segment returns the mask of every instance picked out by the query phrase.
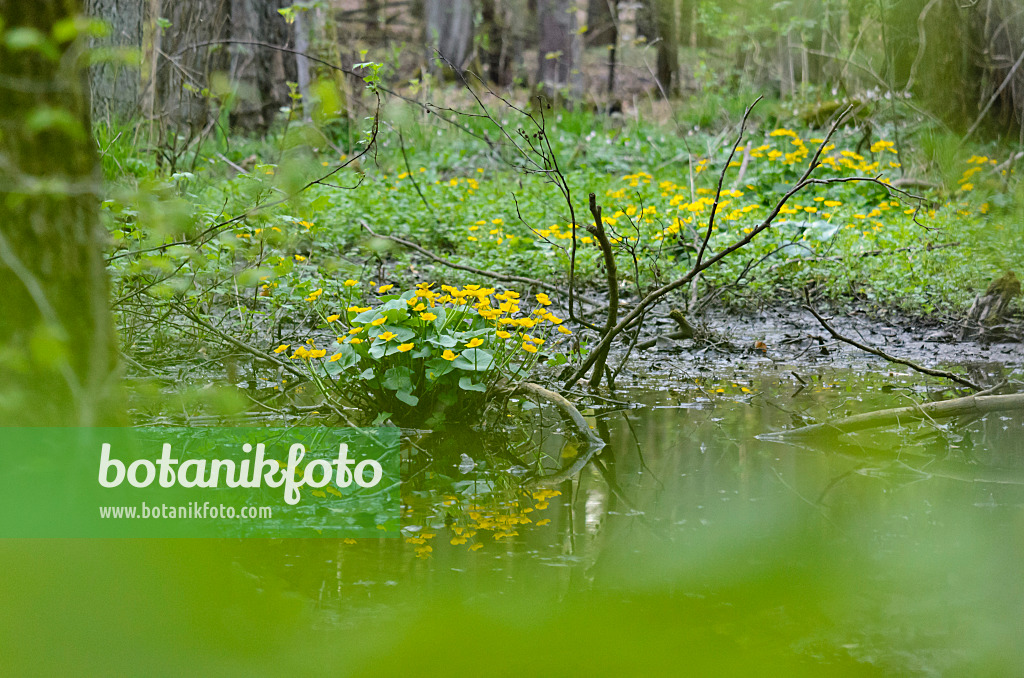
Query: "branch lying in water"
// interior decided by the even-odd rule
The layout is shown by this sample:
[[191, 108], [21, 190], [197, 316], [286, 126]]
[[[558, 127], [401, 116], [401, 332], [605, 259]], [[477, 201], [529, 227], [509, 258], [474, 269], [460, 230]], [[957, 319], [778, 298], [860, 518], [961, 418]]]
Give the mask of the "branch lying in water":
[[758, 435], [757, 439], [780, 441], [810, 437], [823, 434], [837, 435], [925, 419], [949, 418], [955, 416], [1014, 410], [1024, 410], [1024, 394], [1013, 394], [1009, 395], [972, 396], [905, 407], [889, 409], [855, 415], [831, 422], [821, 423], [789, 430]]
[[522, 382], [503, 389], [503, 393], [509, 395], [532, 395], [549, 401], [565, 413], [573, 423], [580, 434], [581, 438], [589, 444], [592, 450], [598, 450], [607, 445], [591, 428], [583, 416], [574, 405], [560, 394], [533, 383], [527, 382]]

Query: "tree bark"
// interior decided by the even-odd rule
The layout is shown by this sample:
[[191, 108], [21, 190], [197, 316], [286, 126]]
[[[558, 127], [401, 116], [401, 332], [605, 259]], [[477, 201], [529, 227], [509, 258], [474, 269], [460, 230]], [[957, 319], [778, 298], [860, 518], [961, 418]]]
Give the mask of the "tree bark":
[[460, 71], [465, 70], [470, 58], [473, 39], [473, 29], [474, 9], [472, 0], [425, 0], [426, 36], [425, 44], [429, 47], [428, 59], [432, 64], [436, 55], [434, 49], [454, 68]]
[[496, 85], [505, 86], [511, 83], [511, 63], [510, 56], [506, 48], [506, 35], [508, 28], [502, 8], [498, 0], [481, 0], [481, 16], [483, 33], [486, 37], [486, 45], [484, 51], [484, 58], [488, 79]]
[[[128, 121], [138, 113], [140, 100], [140, 60], [137, 56], [130, 64], [119, 58], [109, 59], [93, 65], [90, 70], [91, 115], [94, 121]], [[89, 16], [103, 19], [109, 24], [111, 32], [107, 38], [94, 40], [91, 47], [96, 47], [138, 52], [142, 46], [147, 17], [148, 2], [137, 0], [87, 0], [86, 12]]]
[[578, 59], [579, 47], [574, 3], [570, 0], [537, 0], [537, 14], [539, 38], [537, 81], [546, 96], [555, 99], [578, 80], [574, 72]]
[[654, 43], [656, 58], [654, 73], [660, 92], [665, 96], [671, 96], [676, 90], [678, 83], [678, 27], [676, 17], [676, 0], [645, 0], [637, 13], [637, 33], [649, 42]]
[[[82, 40], [54, 46], [52, 57], [41, 51], [0, 49], [0, 291], [0, 425], [105, 425], [121, 423], [123, 416], [107, 279], [101, 245], [105, 237], [97, 215], [101, 184], [96, 153], [90, 132], [90, 104]], [[78, 15], [82, 8], [75, 0], [0, 0], [0, 18], [7, 29], [25, 26], [49, 37], [56, 21]]]
[[677, 90], [678, 80], [678, 30], [676, 18], [676, 5], [675, 0], [652, 0], [655, 4], [655, 14], [656, 26], [659, 40], [657, 44], [657, 64], [656, 75], [662, 95], [668, 97], [672, 96]]

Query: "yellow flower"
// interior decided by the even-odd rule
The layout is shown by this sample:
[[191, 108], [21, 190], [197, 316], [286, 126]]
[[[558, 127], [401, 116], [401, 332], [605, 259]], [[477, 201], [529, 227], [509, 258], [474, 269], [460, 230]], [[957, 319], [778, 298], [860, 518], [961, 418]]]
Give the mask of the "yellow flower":
[[328, 323], [332, 323], [337, 321], [340, 317], [340, 315], [336, 314], [327, 317], [326, 320]]
[[510, 338], [512, 336], [509, 332], [501, 330], [497, 330], [496, 334], [499, 338], [506, 339]]
[[547, 295], [542, 293], [536, 295], [537, 302], [545, 306], [550, 305], [551, 302]]
[[564, 326], [561, 325], [557, 327], [557, 329], [560, 333], [568, 335], [572, 334], [572, 333], [569, 329]]
[[421, 313], [420, 318], [425, 321], [432, 321], [436, 320], [437, 316], [435, 314], [427, 312], [428, 313]]
[[349, 279], [344, 282], [344, 286], [349, 287], [353, 287], [359, 284], [357, 280]]
[[442, 353], [442, 358], [448, 361], [454, 361], [458, 356], [453, 352], [449, 349], [447, 349]]
[[331, 357], [328, 362], [334, 362], [338, 360], [343, 357], [343, 354], [339, 352], [331, 356]]
[[422, 303], [420, 303], [415, 306], [414, 305], [413, 311], [416, 312], [420, 312], [426, 309], [426, 305]]
[[347, 312], [361, 313], [370, 310], [370, 307], [364, 307], [352, 306], [347, 308]]
[[273, 351], [275, 354], [279, 354], [285, 351], [289, 348], [290, 345], [286, 344], [282, 344]]
[[393, 288], [393, 284], [387, 284], [389, 285], [384, 285], [382, 286], [377, 290], [379, 294], [381, 294], [385, 293]]
[[377, 336], [378, 338], [386, 342], [398, 336], [391, 332], [385, 332]]
[[296, 348], [291, 357], [292, 359], [299, 358], [304, 358], [308, 357], [309, 353], [307, 349], [303, 346], [298, 346], [300, 347]]
[[310, 293], [305, 299], [308, 302], [312, 302], [316, 300], [321, 296], [323, 292], [322, 287]]
[[413, 348], [415, 343], [410, 342], [408, 343], [401, 344], [397, 347], [399, 352], [407, 352]]
[[296, 262], [302, 262], [306, 261], [306, 257], [301, 255], [296, 254], [295, 256], [294, 254], [294, 258]]
[[474, 348], [483, 344], [485, 342], [479, 338], [474, 338], [467, 344], [467, 348]]
[[353, 334], [357, 334], [361, 332], [365, 329], [365, 326], [361, 326], [359, 327], [355, 327], [349, 330], [348, 334], [352, 335]]
[[476, 551], [483, 547], [483, 543], [478, 543], [469, 547], [469, 550], [474, 551]]
[[326, 349], [317, 349], [308, 352], [308, 358], [321, 358], [326, 356]]
[[528, 352], [532, 353], [536, 353], [538, 349], [533, 343], [524, 342], [522, 345], [522, 349]]
[[370, 323], [373, 326], [378, 326], [383, 325], [386, 321], [386, 317], [383, 316], [374, 320]]

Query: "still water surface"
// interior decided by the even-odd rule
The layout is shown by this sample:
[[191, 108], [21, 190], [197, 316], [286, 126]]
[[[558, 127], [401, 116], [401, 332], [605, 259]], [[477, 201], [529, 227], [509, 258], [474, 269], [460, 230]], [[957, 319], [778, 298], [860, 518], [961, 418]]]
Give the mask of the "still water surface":
[[805, 386], [779, 370], [668, 388], [643, 387], [617, 395], [643, 406], [592, 412], [592, 422], [608, 445], [596, 454], [562, 436], [558, 419], [548, 410], [520, 412], [523, 425], [503, 434], [413, 432], [405, 443], [402, 540], [255, 540], [224, 542], [7, 542], [0, 546], [6, 581], [2, 645], [10, 667], [112, 674], [179, 675], [182, 661], [215, 668], [220, 676], [321, 672], [330, 675], [1024, 675], [1024, 420], [1018, 415], [935, 422], [798, 446], [756, 439], [759, 434], [880, 407], [903, 406], [922, 395], [917, 378], [847, 371], [802, 376]]

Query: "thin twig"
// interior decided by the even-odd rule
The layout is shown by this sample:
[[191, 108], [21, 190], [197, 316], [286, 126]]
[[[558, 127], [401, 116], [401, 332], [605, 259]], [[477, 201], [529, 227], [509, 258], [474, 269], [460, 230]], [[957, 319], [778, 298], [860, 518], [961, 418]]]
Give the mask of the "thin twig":
[[[360, 221], [361, 227], [371, 235], [400, 244], [421, 254], [436, 262], [453, 269], [466, 271], [474, 274], [492, 278], [504, 282], [516, 282], [531, 285], [557, 293], [561, 291], [557, 286], [541, 280], [520, 276], [489, 271], [449, 261], [412, 242], [401, 237], [376, 233], [367, 223]], [[602, 306], [601, 302], [578, 295], [577, 296], [580, 300], [596, 308]], [[592, 325], [591, 329], [599, 329]]]
[[816, 319], [834, 338], [871, 354], [882, 358], [890, 362], [903, 365], [923, 374], [948, 379], [976, 391], [981, 391], [985, 388], [965, 378], [948, 371], [934, 369], [923, 366], [909, 360], [890, 355], [881, 350], [862, 343], [841, 334], [834, 328], [810, 305], [804, 304], [803, 308], [811, 313]]

